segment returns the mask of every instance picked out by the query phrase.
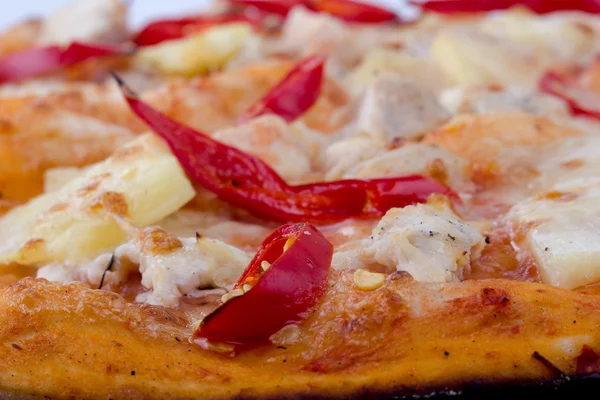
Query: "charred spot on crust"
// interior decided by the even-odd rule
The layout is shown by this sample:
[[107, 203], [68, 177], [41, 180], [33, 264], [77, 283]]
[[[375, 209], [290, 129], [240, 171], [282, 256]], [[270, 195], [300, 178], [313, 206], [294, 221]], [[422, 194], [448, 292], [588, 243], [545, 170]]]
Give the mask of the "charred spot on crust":
[[510, 300], [509, 294], [504, 289], [492, 288], [485, 288], [481, 290], [480, 295], [481, 303], [484, 305], [500, 305], [509, 304]]
[[600, 372], [600, 356], [588, 345], [584, 345], [580, 354], [576, 359], [576, 373], [577, 375], [597, 373]]

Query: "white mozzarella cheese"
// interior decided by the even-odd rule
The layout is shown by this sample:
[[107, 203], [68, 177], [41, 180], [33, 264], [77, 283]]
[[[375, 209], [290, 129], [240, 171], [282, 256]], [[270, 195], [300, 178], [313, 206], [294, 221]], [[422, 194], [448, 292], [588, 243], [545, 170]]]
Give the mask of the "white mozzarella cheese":
[[570, 111], [566, 103], [559, 98], [535, 91], [515, 87], [502, 89], [486, 86], [459, 86], [454, 88], [446, 90], [440, 94], [440, 103], [448, 110], [454, 114], [469, 113], [481, 114], [499, 112], [526, 112], [534, 115], [552, 118], [565, 117], [570, 116]]
[[215, 139], [250, 153], [260, 158], [267, 163], [286, 180], [293, 181], [300, 180], [311, 172], [311, 160], [302, 145], [295, 140], [295, 135], [282, 118], [274, 115], [266, 115], [261, 117], [254, 119], [243, 125], [218, 131], [213, 135]]
[[398, 148], [378, 155], [370, 159], [358, 163], [344, 174], [344, 178], [356, 178], [363, 179], [389, 177], [417, 174], [427, 175], [444, 181], [453, 188], [461, 192], [469, 192], [472, 188], [472, 184], [468, 174], [467, 164], [464, 159], [449, 152], [440, 146], [422, 143], [407, 143]]

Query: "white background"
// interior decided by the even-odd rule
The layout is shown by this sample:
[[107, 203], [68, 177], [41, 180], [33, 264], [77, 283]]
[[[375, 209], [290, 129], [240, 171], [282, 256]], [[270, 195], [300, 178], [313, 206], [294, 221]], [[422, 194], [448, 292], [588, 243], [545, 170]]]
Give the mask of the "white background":
[[[211, 3], [212, 0], [128, 0], [131, 4], [131, 9], [129, 15], [131, 26], [139, 26], [147, 20], [163, 16], [183, 14], [188, 11], [193, 10], [197, 10]], [[5, 28], [11, 24], [27, 17], [36, 16], [43, 16], [56, 9], [74, 1], [87, 1], [85, 0], [0, 0], [0, 29]], [[370, 0], [373, 2], [389, 6], [396, 7], [406, 0]]]

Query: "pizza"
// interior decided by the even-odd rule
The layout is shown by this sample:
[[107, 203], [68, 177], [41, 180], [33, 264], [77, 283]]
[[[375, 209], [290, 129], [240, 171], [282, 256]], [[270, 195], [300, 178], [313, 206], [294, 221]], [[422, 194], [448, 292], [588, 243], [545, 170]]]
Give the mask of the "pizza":
[[126, 26], [127, 3], [119, 0], [81, 0], [42, 19], [21, 22], [0, 34], [0, 390], [3, 398], [101, 399], [355, 398], [467, 393], [472, 387], [496, 388], [576, 382], [600, 373], [600, 22], [600, 4], [594, 1], [428, 0], [400, 8], [394, 0], [378, 5], [351, 0], [222, 0], [203, 12], [154, 21], [136, 30]]

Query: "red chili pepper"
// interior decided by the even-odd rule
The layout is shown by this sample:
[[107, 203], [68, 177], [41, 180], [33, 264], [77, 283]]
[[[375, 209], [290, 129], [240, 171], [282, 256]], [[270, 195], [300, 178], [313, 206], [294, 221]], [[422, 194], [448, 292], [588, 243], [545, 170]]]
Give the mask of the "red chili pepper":
[[524, 6], [539, 14], [544, 14], [559, 11], [573, 10], [596, 14], [600, 12], [600, 2], [597, 0], [427, 0], [425, 1], [412, 1], [412, 4], [419, 7], [425, 11], [447, 14], [458, 13], [483, 12], [506, 9], [516, 6]]
[[256, 25], [260, 24], [259, 17], [251, 18], [243, 16], [227, 15], [220, 15], [209, 17], [201, 17], [174, 19], [163, 20], [152, 22], [142, 29], [134, 36], [133, 41], [137, 46], [145, 46], [154, 45], [168, 40], [179, 39], [202, 29], [206, 29], [212, 26], [235, 22], [247, 22]]
[[539, 85], [540, 91], [553, 95], [565, 101], [574, 115], [581, 115], [596, 119], [600, 119], [600, 96], [578, 87], [568, 82], [566, 78], [555, 72], [550, 71], [544, 74], [540, 80]]
[[390, 207], [400, 207], [425, 201], [431, 193], [442, 193], [458, 199], [451, 189], [427, 177], [415, 176], [369, 180], [350, 180], [290, 186], [267, 164], [258, 158], [232, 147], [218, 142], [203, 134], [176, 122], [143, 102], [117, 78], [127, 102], [134, 113], [167, 142], [177, 158], [190, 177], [228, 203], [262, 217], [286, 221], [314, 221], [323, 223], [337, 221], [352, 217], [370, 217], [384, 214]]
[[8, 55], [0, 60], [0, 83], [19, 81], [28, 78], [48, 73], [64, 67], [68, 67], [89, 59], [109, 56], [124, 55], [129, 54], [131, 51], [121, 47], [114, 47], [102, 45], [74, 42], [66, 48], [62, 49], [58, 46], [53, 46], [31, 49]]
[[350, 22], [371, 23], [383, 23], [398, 20], [399, 17], [393, 12], [384, 8], [373, 5], [350, 0], [312, 0], [312, 4], [317, 11], [328, 13], [336, 17]]
[[272, 89], [262, 98], [247, 109], [238, 119], [238, 123], [243, 123], [249, 120], [265, 114], [273, 113], [284, 118], [287, 122], [291, 122], [306, 112], [316, 101], [320, 95], [323, 78], [325, 58], [317, 55], [306, 58], [299, 63]]
[[398, 16], [391, 11], [381, 7], [352, 0], [229, 0], [232, 4], [255, 7], [262, 11], [285, 16], [296, 6], [302, 6], [310, 10], [328, 13], [338, 18], [353, 22], [370, 23], [380, 23], [398, 20]]
[[236, 5], [247, 7], [254, 7], [259, 10], [270, 13], [285, 16], [296, 6], [303, 6], [312, 9], [310, 0], [229, 0], [229, 3]]
[[[242, 275], [235, 288], [241, 288], [248, 284], [253, 286], [242, 295], [230, 299], [206, 317], [194, 335], [196, 340], [203, 339], [217, 342], [243, 345], [263, 342], [286, 325], [297, 323], [306, 318], [307, 314], [320, 300], [325, 292], [333, 251], [331, 243], [314, 227], [308, 224], [287, 224], [277, 229], [263, 241], [262, 246]], [[270, 266], [264, 272], [261, 266], [266, 261]], [[288, 241], [292, 242], [286, 247]]]

